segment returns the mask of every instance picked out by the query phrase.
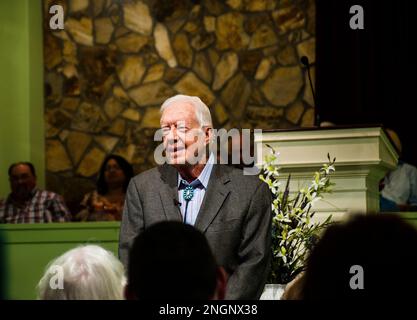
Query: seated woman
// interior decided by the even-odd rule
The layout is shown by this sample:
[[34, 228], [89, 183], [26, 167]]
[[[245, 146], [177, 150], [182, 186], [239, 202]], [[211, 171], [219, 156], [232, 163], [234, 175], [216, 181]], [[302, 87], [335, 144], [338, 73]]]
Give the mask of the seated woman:
[[396, 132], [388, 128], [386, 131], [397, 150], [400, 157], [397, 167], [393, 170], [387, 173], [380, 185], [381, 190], [380, 193], [380, 211], [384, 212], [395, 211], [393, 212], [404, 211], [417, 211], [417, 168], [414, 166], [401, 160], [402, 150], [402, 144]]
[[85, 195], [81, 203], [82, 209], [76, 216], [76, 220], [83, 221], [119, 221], [121, 220], [126, 190], [130, 180], [134, 175], [132, 166], [121, 156], [113, 155], [109, 155], [104, 161], [100, 169], [97, 184], [97, 190], [94, 191]]

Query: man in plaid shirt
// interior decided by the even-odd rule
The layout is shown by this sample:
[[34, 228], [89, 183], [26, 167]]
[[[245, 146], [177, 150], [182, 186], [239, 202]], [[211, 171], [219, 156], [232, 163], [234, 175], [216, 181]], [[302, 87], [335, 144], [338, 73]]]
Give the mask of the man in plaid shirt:
[[61, 222], [70, 221], [71, 216], [61, 196], [55, 193], [49, 191], [39, 190], [36, 186], [36, 175], [34, 167], [30, 162], [20, 162], [11, 165], [8, 171], [10, 184], [12, 191], [6, 200], [0, 200], [0, 223], [36, 223]]

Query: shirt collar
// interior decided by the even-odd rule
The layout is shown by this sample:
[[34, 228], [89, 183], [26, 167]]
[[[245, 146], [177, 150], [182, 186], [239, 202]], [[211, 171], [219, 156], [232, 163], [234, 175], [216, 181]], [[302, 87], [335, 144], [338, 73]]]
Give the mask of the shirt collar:
[[[25, 203], [29, 203], [27, 202], [32, 201], [33, 198], [39, 190], [37, 186], [35, 186], [30, 193], [30, 195], [31, 195], [29, 199], [25, 201]], [[6, 201], [9, 203], [15, 204], [19, 204], [13, 197], [12, 193], [11, 192], [8, 196]]]
[[[210, 153], [210, 155], [204, 167], [202, 172], [200, 174], [194, 181], [197, 180], [199, 180], [206, 190], [208, 185], [208, 184], [211, 173], [213, 167], [214, 161], [214, 157], [213, 153]], [[185, 181], [186, 180], [182, 178], [180, 174], [178, 174], [178, 182], [177, 187], [179, 187], [182, 179], [183, 180]]]

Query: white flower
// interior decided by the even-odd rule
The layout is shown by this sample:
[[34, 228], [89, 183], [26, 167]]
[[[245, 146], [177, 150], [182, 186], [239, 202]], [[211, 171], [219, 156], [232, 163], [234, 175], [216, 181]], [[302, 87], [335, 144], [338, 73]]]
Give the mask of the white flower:
[[[319, 171], [315, 173], [309, 186], [302, 189], [294, 195], [292, 192], [284, 198], [287, 200], [283, 204], [284, 193], [285, 189], [281, 188], [283, 182], [285, 186], [287, 182], [279, 180], [280, 174], [280, 169], [276, 162], [278, 154], [271, 147], [271, 154], [266, 156], [265, 162], [263, 166], [263, 172], [260, 176], [261, 180], [267, 183], [269, 188], [273, 195], [273, 200], [271, 204], [271, 208], [274, 214], [272, 219], [273, 227], [273, 236], [275, 244], [273, 248], [274, 264], [273, 276], [278, 277], [270, 280], [277, 283], [284, 283], [292, 280], [292, 275], [296, 273], [304, 266], [306, 256], [308, 249], [306, 245], [310, 238], [312, 233], [321, 230], [326, 224], [311, 221], [312, 212], [309, 211], [315, 203], [322, 199], [321, 194], [329, 191], [330, 174], [335, 171], [333, 164], [329, 157], [329, 163], [324, 165]], [[289, 278], [279, 278], [281, 274]]]
[[312, 207], [317, 201], [318, 201], [322, 199], [322, 197], [318, 197], [320, 196], [313, 198], [311, 202]]

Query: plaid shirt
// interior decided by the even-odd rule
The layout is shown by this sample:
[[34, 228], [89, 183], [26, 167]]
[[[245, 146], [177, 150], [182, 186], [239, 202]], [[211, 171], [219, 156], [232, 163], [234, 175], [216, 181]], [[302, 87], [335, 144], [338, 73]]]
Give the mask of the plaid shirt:
[[39, 190], [35, 188], [32, 192], [32, 198], [23, 204], [17, 203], [15, 202], [10, 194], [6, 200], [0, 200], [0, 223], [37, 223], [60, 222], [70, 221], [71, 216], [61, 196], [55, 193], [49, 191]]

